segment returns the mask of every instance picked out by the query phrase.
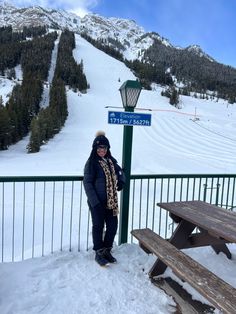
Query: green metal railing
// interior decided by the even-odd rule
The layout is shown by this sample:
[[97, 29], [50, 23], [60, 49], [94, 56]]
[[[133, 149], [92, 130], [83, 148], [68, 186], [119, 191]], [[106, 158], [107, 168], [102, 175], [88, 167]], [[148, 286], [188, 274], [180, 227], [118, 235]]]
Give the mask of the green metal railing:
[[[87, 250], [92, 247], [91, 222], [87, 201], [82, 182], [83, 176], [56, 176], [42, 177], [0, 177], [0, 261], [16, 261], [52, 253], [61, 250]], [[131, 175], [128, 224], [123, 229], [127, 234], [128, 243], [135, 241], [130, 234], [131, 229], [148, 227], [167, 239], [174, 231], [174, 224], [166, 211], [158, 207], [156, 203], [160, 202], [194, 200], [203, 200], [230, 210], [236, 210], [236, 175], [214, 175], [205, 174], [201, 175]], [[118, 225], [122, 226], [122, 220]]]
[[[1, 261], [9, 261], [22, 260], [26, 258], [32, 258], [36, 256], [42, 256], [60, 250], [64, 250], [81, 249], [81, 237], [89, 238], [88, 234], [89, 230], [89, 216], [82, 183], [83, 176], [54, 176], [50, 177], [0, 177], [0, 217], [1, 221], [0, 232]], [[88, 248], [89, 243], [83, 242], [83, 247]], [[84, 216], [83, 212], [87, 213]]]
[[128, 231], [128, 242], [132, 242], [133, 239], [129, 231], [138, 228], [150, 228], [163, 237], [168, 238], [173, 232], [174, 228], [174, 224], [167, 212], [156, 205], [156, 203], [165, 202], [195, 200], [202, 200], [230, 210], [236, 210], [236, 175], [221, 175], [203, 174], [199, 175], [191, 174], [189, 175], [131, 175], [131, 196]]

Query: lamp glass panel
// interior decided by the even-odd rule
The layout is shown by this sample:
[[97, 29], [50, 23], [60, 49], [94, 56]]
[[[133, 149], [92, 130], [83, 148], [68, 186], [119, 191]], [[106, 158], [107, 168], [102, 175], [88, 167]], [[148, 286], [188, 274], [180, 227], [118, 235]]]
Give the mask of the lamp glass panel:
[[120, 91], [123, 105], [123, 107], [126, 107], [127, 103], [126, 94], [126, 90], [125, 89], [121, 89]]
[[130, 107], [135, 107], [137, 103], [140, 92], [140, 90], [139, 89], [129, 88], [127, 90], [127, 106]]

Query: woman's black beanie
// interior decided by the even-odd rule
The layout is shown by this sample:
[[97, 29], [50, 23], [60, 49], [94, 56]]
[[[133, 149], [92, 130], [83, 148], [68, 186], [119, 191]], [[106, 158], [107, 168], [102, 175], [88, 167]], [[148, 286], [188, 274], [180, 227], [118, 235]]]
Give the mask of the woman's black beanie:
[[95, 138], [93, 142], [93, 146], [92, 144], [93, 149], [98, 149], [96, 148], [100, 145], [104, 145], [108, 147], [108, 149], [110, 148], [110, 144], [109, 141], [105, 135], [105, 132], [103, 131], [98, 131], [95, 136]]

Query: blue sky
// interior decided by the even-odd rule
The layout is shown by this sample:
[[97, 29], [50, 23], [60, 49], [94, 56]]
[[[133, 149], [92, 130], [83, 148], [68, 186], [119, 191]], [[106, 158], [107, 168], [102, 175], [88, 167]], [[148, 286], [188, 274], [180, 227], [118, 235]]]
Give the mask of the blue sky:
[[175, 46], [186, 47], [193, 44], [200, 45], [204, 51], [219, 62], [236, 67], [236, 0], [115, 0], [117, 1], [109, 0], [37, 0], [28, 0], [24, 1], [20, 0], [10, 1], [19, 6], [35, 4], [50, 8], [62, 8], [66, 10], [76, 12], [83, 15], [87, 12], [97, 13], [106, 17], [117, 17], [130, 19], [134, 20], [147, 31], [154, 31], [166, 38]]

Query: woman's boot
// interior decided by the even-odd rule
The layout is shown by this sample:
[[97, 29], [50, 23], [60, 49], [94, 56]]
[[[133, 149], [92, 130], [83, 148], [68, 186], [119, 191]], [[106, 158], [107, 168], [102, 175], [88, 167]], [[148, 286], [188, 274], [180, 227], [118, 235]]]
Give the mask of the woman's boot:
[[110, 263], [116, 263], [117, 261], [115, 257], [113, 256], [112, 256], [111, 252], [111, 248], [104, 248], [103, 255], [106, 260]]
[[105, 249], [103, 248], [98, 250], [97, 250], [95, 254], [95, 261], [101, 266], [105, 266], [110, 263], [109, 262], [105, 257], [104, 255], [104, 251]]

